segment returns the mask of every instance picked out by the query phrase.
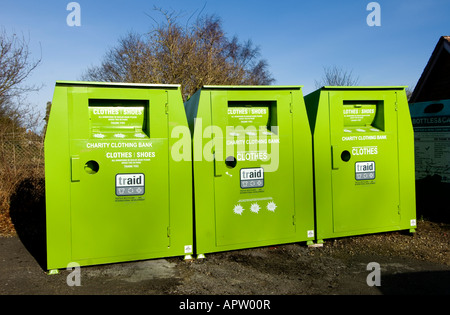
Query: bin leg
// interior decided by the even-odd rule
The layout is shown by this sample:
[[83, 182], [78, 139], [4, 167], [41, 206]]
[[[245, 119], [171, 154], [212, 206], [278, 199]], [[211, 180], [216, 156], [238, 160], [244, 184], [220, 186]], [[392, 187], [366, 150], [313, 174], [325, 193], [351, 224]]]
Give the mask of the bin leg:
[[323, 247], [324, 241], [322, 240], [317, 240], [317, 242], [316, 243], [308, 244], [307, 242], [308, 247]]
[[50, 275], [54, 275], [59, 274], [59, 270], [57, 269], [51, 269], [50, 271], [49, 269], [47, 274]]

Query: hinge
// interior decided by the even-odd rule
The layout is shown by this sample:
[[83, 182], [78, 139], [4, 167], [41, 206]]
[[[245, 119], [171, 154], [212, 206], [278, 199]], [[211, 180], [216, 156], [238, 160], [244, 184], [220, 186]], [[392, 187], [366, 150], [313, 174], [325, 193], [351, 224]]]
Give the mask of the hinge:
[[400, 209], [400, 205], [398, 205], [398, 214], [399, 216], [401, 212]]
[[293, 113], [293, 96], [291, 91], [290, 94], [290, 101], [289, 105], [290, 113]]
[[297, 224], [296, 223], [296, 217], [294, 214], [292, 217], [293, 221], [293, 225]]
[[399, 103], [395, 102], [395, 111], [398, 111], [398, 104]]
[[170, 226], [168, 226], [167, 229], [167, 245], [170, 249], [171, 243], [171, 233]]
[[166, 96], [165, 111], [166, 116], [168, 113], [168, 102], [169, 104], [168, 99], [168, 91], [166, 91]]

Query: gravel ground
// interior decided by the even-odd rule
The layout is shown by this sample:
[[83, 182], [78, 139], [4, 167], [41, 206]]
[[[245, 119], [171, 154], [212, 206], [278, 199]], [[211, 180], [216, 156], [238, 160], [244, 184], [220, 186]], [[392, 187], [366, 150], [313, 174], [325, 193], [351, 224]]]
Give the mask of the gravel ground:
[[[423, 294], [450, 294], [450, 215], [448, 211], [448, 187], [434, 186], [429, 181], [417, 183], [422, 192], [424, 187], [430, 188], [417, 196], [418, 209], [426, 209], [428, 219], [423, 221], [424, 211], [417, 211], [417, 233], [393, 232], [326, 240], [323, 247], [313, 248], [300, 243], [208, 254], [205, 259], [186, 261], [179, 257], [85, 267], [80, 270], [81, 286], [69, 286], [66, 282], [72, 270], [62, 270], [56, 275], [48, 275], [43, 268], [45, 256], [45, 202], [42, 194], [30, 199], [36, 189], [36, 183], [26, 181], [11, 198], [10, 207], [11, 219], [5, 220], [5, 213], [0, 213], [0, 289], [0, 295], [22, 295], [26, 294], [55, 295], [89, 294], [96, 295], [157, 295], [160, 299], [164, 295], [181, 297], [197, 295], [203, 296], [230, 295], [245, 296], [336, 295]], [[368, 286], [367, 281], [373, 270], [367, 268], [369, 263], [378, 263], [381, 282], [379, 286]]]
[[[416, 233], [398, 232], [385, 233], [330, 240], [321, 248], [311, 248], [304, 245], [293, 244], [212, 254], [204, 260], [196, 260], [190, 263], [178, 264], [183, 281], [168, 293], [196, 294], [353, 294], [450, 294], [450, 225], [420, 221]], [[371, 261], [380, 264], [381, 286], [368, 287], [366, 279], [372, 270], [367, 271], [367, 266]]]
[[[329, 240], [320, 248], [308, 247], [304, 244], [290, 244], [209, 254], [205, 258], [186, 261], [179, 257], [80, 268], [81, 286], [68, 286], [66, 281], [70, 274], [71, 270], [62, 270], [56, 275], [47, 275], [40, 265], [38, 251], [24, 245], [19, 237], [0, 237], [0, 295], [44, 294], [54, 295], [77, 294], [128, 295], [132, 294], [189, 296], [196, 295], [284, 295], [349, 295], [410, 294], [450, 294], [450, 225], [419, 220], [417, 232], [412, 235], [406, 232], [393, 232]], [[374, 261], [380, 265], [380, 286], [369, 286], [366, 281], [372, 269], [368, 270], [366, 265]]]

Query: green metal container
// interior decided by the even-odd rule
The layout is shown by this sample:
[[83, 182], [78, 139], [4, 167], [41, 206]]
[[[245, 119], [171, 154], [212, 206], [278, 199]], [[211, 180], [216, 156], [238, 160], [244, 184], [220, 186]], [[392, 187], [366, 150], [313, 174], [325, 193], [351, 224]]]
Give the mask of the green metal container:
[[184, 126], [188, 129], [179, 85], [163, 85], [75, 82], [61, 82], [56, 84], [45, 142], [46, 210], [47, 238], [47, 269], [66, 268], [71, 261], [83, 265], [88, 265], [192, 254], [193, 243], [192, 216], [192, 165], [190, 160], [182, 160], [175, 162], [172, 158], [171, 149], [177, 139], [172, 139], [171, 134], [174, 126]]
[[197, 254], [278, 244], [314, 240], [314, 232], [312, 145], [310, 129], [300, 86], [205, 86], [195, 93], [185, 104], [188, 120], [193, 136], [195, 242]]
[[305, 102], [313, 135], [316, 219], [316, 236], [318, 241], [329, 238], [406, 229], [414, 231], [416, 224], [414, 167], [414, 138], [410, 115], [404, 87], [340, 87], [326, 86], [306, 96]]

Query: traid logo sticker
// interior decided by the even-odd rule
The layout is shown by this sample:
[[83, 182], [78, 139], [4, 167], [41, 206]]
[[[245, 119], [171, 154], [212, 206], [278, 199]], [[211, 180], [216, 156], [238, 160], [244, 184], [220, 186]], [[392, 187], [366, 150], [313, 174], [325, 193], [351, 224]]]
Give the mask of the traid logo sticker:
[[140, 173], [132, 173], [128, 174], [116, 174], [115, 183], [116, 196], [136, 196], [143, 195], [145, 191], [145, 178], [144, 174]]
[[375, 162], [373, 161], [368, 161], [366, 162], [356, 162], [355, 165], [355, 179], [358, 180], [371, 180], [375, 179]]
[[264, 185], [264, 171], [262, 167], [258, 167], [260, 168], [244, 168], [240, 170], [240, 185], [241, 189], [252, 188], [256, 188], [263, 187]]

